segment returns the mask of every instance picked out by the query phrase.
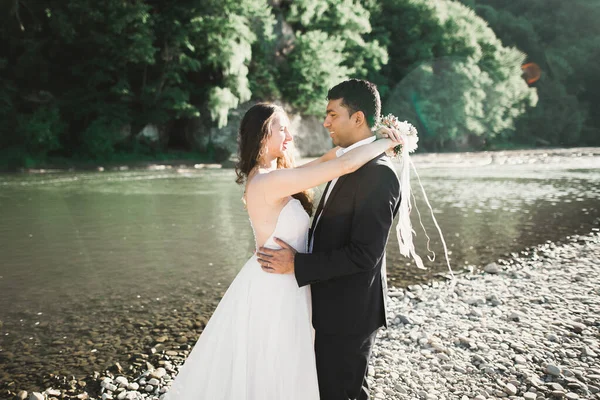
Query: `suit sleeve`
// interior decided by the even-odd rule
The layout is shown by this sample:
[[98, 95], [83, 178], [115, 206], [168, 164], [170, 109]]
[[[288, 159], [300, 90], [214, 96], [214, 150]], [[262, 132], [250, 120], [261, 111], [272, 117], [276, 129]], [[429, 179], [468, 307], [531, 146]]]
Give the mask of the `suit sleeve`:
[[360, 170], [359, 185], [356, 192], [350, 242], [342, 248], [326, 252], [308, 253], [296, 253], [294, 262], [296, 279], [300, 287], [305, 285], [363, 272], [376, 267], [383, 256], [389, 233], [400, 198], [398, 177], [387, 165], [374, 164]]

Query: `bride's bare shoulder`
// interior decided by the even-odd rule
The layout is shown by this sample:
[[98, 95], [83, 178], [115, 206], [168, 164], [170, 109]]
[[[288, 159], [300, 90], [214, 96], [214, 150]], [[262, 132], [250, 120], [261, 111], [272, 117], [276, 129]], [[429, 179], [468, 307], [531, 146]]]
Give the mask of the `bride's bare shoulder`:
[[261, 170], [257, 171], [256, 175], [255, 175], [253, 180], [255, 184], [260, 185], [269, 184], [269, 181], [273, 179], [274, 177], [284, 175], [294, 170], [296, 168], [279, 168], [272, 170]]
[[265, 190], [265, 186], [268, 182], [268, 176], [271, 171], [262, 169], [257, 169], [255, 173], [250, 176], [249, 177], [246, 184], [245, 191], [246, 195], [250, 195], [254, 196], [261, 193]]
[[246, 186], [246, 194], [256, 198], [256, 195], [271, 205], [275, 205], [283, 201], [288, 196], [272, 198], [272, 192], [276, 193], [277, 191], [274, 186], [277, 182], [276, 176], [281, 177], [281, 173], [283, 172], [292, 170], [292, 168], [284, 168], [286, 169], [264, 170], [258, 170], [254, 176], [248, 182]]

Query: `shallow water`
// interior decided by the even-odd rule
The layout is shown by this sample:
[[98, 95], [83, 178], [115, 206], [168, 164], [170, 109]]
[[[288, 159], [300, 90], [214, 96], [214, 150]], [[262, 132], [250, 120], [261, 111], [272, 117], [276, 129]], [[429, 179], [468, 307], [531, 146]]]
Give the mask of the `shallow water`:
[[[119, 362], [125, 366], [130, 354], [144, 351], [156, 344], [156, 336], [168, 332], [172, 336], [188, 334], [188, 342], [196, 339], [190, 321], [207, 319], [226, 288], [255, 248], [248, 217], [240, 200], [243, 190], [235, 184], [232, 170], [196, 170], [192, 168], [175, 168], [157, 171], [118, 171], [98, 173], [64, 173], [0, 176], [0, 390], [13, 382], [18, 389], [34, 388], [40, 377], [51, 373], [81, 376]], [[457, 271], [470, 266], [477, 267], [533, 245], [598, 228], [600, 219], [600, 156], [583, 152], [553, 155], [513, 153], [503, 154], [430, 155], [413, 157], [447, 244], [452, 268]], [[391, 234], [388, 247], [388, 274], [391, 285], [402, 285], [429, 280], [446, 270], [441, 241], [413, 174], [416, 202], [437, 260], [425, 263], [430, 269], [422, 272], [398, 252], [395, 231]], [[426, 240], [414, 210], [412, 216], [418, 253], [426, 257]]]

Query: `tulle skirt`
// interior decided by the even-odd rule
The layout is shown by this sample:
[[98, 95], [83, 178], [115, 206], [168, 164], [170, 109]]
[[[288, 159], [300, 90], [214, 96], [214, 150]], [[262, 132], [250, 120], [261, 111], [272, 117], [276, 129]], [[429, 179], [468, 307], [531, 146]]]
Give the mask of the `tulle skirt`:
[[228, 289], [177, 376], [165, 400], [318, 400], [319, 396], [314, 351], [314, 333], [311, 323], [310, 289], [306, 287], [299, 288], [293, 275], [278, 275], [264, 272], [254, 256], [249, 259]]

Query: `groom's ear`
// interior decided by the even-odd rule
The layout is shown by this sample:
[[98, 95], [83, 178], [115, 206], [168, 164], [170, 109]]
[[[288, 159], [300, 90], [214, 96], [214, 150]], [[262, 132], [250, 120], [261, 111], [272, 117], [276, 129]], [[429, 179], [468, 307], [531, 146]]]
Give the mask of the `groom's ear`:
[[363, 125], [366, 121], [365, 114], [361, 111], [357, 111], [353, 114], [353, 118], [355, 121], [356, 126], [359, 127]]

